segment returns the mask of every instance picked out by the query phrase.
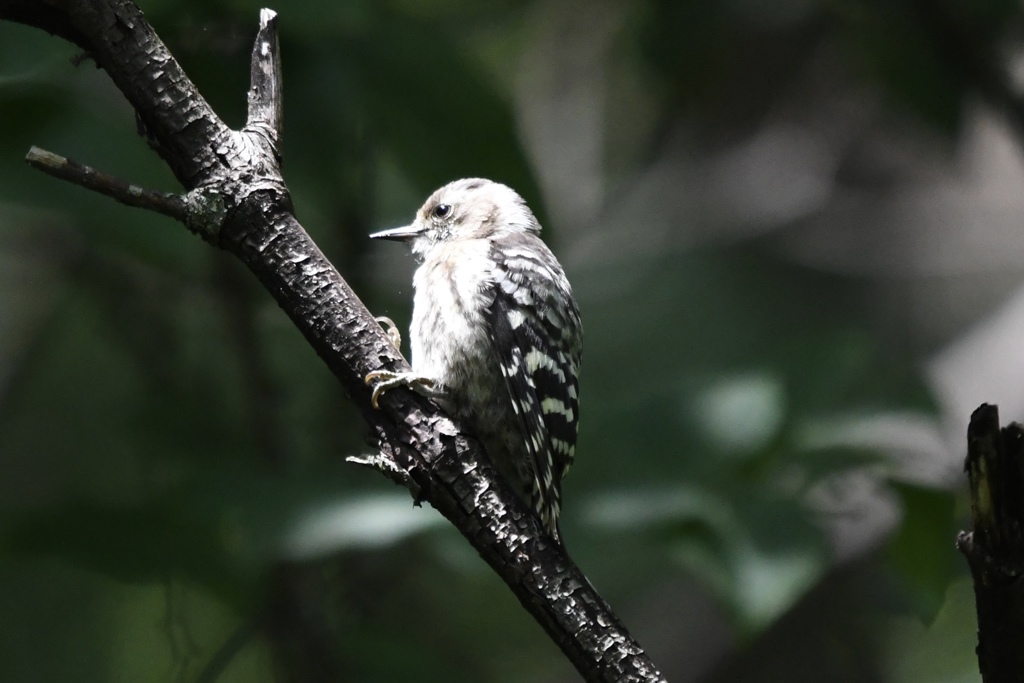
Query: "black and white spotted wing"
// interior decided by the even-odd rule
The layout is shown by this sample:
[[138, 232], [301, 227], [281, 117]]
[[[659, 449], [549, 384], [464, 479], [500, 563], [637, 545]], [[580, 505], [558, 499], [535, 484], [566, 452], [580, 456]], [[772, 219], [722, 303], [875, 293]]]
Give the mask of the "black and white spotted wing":
[[491, 254], [495, 264], [495, 299], [489, 310], [489, 324], [492, 346], [497, 357], [516, 413], [520, 421], [527, 452], [532, 465], [532, 504], [546, 525], [556, 537], [560, 503], [560, 484], [574, 457], [579, 415], [578, 372], [581, 354], [582, 334], [578, 310], [568, 282], [556, 259], [538, 237], [527, 233], [514, 233], [495, 244]]

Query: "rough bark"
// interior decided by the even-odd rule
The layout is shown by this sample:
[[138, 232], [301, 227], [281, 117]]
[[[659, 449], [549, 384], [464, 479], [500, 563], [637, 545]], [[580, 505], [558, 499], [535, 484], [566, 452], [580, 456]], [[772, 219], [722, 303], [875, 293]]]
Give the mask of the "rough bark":
[[[78, 44], [108, 74], [134, 108], [152, 146], [185, 188], [186, 225], [209, 242], [239, 257], [264, 285], [349, 393], [380, 443], [383, 459], [398, 465], [379, 469], [430, 503], [455, 525], [502, 579], [588, 681], [658, 681], [664, 678], [561, 546], [544, 533], [535, 517], [503, 484], [477, 443], [429, 401], [407, 391], [391, 391], [381, 399], [381, 410], [373, 410], [363, 377], [375, 369], [405, 370], [405, 362], [362, 303], [297, 222], [279, 166], [282, 115], [280, 67], [272, 12], [263, 11], [263, 26], [253, 51], [249, 120], [241, 132], [228, 129], [199, 94], [134, 4], [125, 0], [0, 0], [0, 17], [44, 29]], [[129, 204], [134, 194], [93, 187]], [[167, 206], [169, 216], [181, 206]]]
[[1024, 539], [1024, 428], [1015, 423], [1000, 430], [998, 411], [995, 406], [984, 404], [973, 413], [968, 430], [968, 453], [965, 466], [970, 481], [972, 530], [960, 534], [958, 546], [967, 559], [973, 578], [978, 619], [978, 658], [984, 683], [1009, 683], [1024, 680]]

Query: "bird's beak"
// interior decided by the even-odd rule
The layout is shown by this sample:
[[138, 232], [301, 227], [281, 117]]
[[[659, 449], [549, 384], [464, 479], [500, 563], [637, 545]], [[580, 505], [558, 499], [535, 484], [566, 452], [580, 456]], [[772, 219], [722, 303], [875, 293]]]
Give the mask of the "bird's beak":
[[369, 237], [375, 239], [384, 239], [398, 241], [408, 241], [414, 239], [422, 233], [423, 229], [417, 224], [410, 224], [412, 225], [389, 229], [370, 234]]

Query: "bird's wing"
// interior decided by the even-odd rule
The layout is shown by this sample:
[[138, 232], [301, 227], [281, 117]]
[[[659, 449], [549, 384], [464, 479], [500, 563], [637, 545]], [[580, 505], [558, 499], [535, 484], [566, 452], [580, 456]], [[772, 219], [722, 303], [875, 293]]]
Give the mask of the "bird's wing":
[[488, 311], [491, 344], [499, 362], [534, 468], [533, 496], [536, 509], [549, 527], [556, 528], [559, 509], [561, 479], [571, 466], [574, 457], [579, 413], [578, 376], [581, 347], [581, 329], [578, 310], [567, 281], [556, 260], [538, 238], [528, 236], [543, 248], [518, 249], [500, 244], [500, 256], [495, 256], [494, 300]]

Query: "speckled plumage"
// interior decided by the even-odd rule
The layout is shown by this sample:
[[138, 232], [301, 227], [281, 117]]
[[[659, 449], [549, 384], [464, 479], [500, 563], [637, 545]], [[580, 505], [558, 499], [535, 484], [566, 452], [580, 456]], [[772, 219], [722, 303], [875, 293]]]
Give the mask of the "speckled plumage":
[[[541, 228], [521, 197], [508, 187], [483, 179], [458, 180], [436, 191], [420, 209], [413, 224], [373, 236], [409, 241], [421, 264], [414, 276], [415, 293], [410, 336], [413, 375], [392, 377], [392, 383], [432, 383], [431, 395], [480, 438], [491, 459], [520, 496], [536, 511], [553, 537], [559, 538], [560, 482], [574, 458], [578, 419], [578, 380], [582, 335], [578, 309], [569, 284], [557, 259], [538, 236]], [[374, 373], [376, 380], [386, 373]]]

